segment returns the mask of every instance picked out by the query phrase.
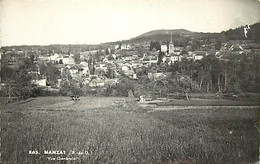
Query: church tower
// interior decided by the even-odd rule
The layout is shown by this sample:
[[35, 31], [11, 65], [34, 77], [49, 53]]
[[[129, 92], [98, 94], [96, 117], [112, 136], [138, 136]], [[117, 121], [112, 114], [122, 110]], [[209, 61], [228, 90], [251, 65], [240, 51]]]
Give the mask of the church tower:
[[174, 45], [172, 41], [172, 31], [171, 33], [171, 37], [169, 45], [169, 54], [175, 53], [174, 52]]

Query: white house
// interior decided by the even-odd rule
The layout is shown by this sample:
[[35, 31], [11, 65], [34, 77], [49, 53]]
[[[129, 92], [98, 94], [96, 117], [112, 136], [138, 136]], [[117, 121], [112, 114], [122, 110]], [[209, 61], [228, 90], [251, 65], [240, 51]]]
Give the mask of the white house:
[[125, 44], [121, 44], [121, 50], [126, 50], [127, 49], [127, 45]]
[[133, 79], [138, 79], [137, 74], [135, 72], [133, 75]]
[[63, 57], [63, 64], [75, 64], [74, 55], [72, 54], [68, 55], [67, 55]]
[[170, 61], [174, 63], [174, 62], [181, 61], [181, 57], [178, 55], [172, 55], [174, 56], [170, 56]]
[[123, 65], [125, 66], [121, 66], [123, 67], [121, 68], [124, 74], [127, 75], [127, 76], [132, 78], [132, 77], [134, 73], [134, 72], [131, 65]]
[[50, 56], [50, 60], [53, 61], [57, 60], [58, 57], [59, 59], [60, 55], [56, 53], [54, 55]]
[[88, 63], [86, 62], [80, 62], [80, 66], [81, 65], [85, 67], [88, 67]]
[[46, 81], [48, 80], [44, 79], [40, 79], [42, 80], [38, 80], [38, 85], [41, 86], [46, 86]]
[[117, 45], [116, 44], [115, 49], [119, 49], [119, 45]]
[[150, 59], [150, 64], [157, 64], [158, 62], [158, 57], [156, 56], [152, 57]]
[[195, 60], [200, 60], [204, 57], [207, 56], [207, 52], [203, 51], [195, 51], [193, 55], [193, 60], [194, 60], [197, 61]]
[[50, 57], [46, 56], [39, 56], [38, 60], [41, 61], [50, 61]]
[[101, 79], [94, 79], [89, 82], [89, 86], [94, 87], [101, 87], [105, 86], [105, 81]]
[[121, 67], [122, 71], [126, 72], [125, 71], [133, 70], [131, 69], [133, 68], [129, 65], [124, 65], [123, 67], [122, 65], [122, 69]]
[[112, 54], [113, 59], [116, 59], [117, 57], [117, 55], [116, 54]]
[[166, 53], [167, 51], [167, 45], [161, 45], [161, 52], [162, 52]]
[[78, 74], [78, 68], [74, 66], [72, 66], [69, 70], [70, 74], [75, 75], [77, 72]]
[[194, 55], [193, 59], [196, 61], [196, 60], [200, 60], [205, 56], [201, 55], [197, 54], [199, 55]]
[[127, 47], [127, 50], [131, 49], [131, 46], [129, 45], [127, 45], [126, 49]]
[[90, 72], [89, 69], [88, 65], [80, 64], [82, 68], [82, 74], [85, 75], [89, 75]]
[[33, 80], [32, 83], [40, 86], [44, 86], [42, 87], [46, 86], [47, 79], [42, 79], [38, 80]]

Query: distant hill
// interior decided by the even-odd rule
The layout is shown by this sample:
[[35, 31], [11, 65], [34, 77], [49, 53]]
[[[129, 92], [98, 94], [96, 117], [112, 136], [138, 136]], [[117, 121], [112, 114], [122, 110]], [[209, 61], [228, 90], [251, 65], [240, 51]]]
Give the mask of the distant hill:
[[134, 38], [132, 39], [136, 39], [144, 37], [145, 38], [146, 36], [146, 38], [158, 35], [167, 35], [168, 37], [168, 39], [171, 34], [179, 36], [180, 35], [185, 35], [189, 36], [193, 34], [193, 32], [183, 29], [171, 30], [167, 30], [163, 29], [161, 30], [156, 30], [145, 33]]
[[160, 30], [156, 30], [148, 32], [131, 39], [126, 41], [128, 43], [136, 43], [145, 42], [156, 41], [160, 41], [169, 42], [171, 38], [171, 34], [172, 32], [172, 37], [173, 41], [182, 41], [187, 40], [184, 38], [188, 38], [194, 36], [194, 33], [187, 30], [180, 29], [176, 30], [167, 30], [164, 29]]
[[211, 39], [218, 39], [223, 41], [232, 40], [254, 40], [259, 43], [260, 43], [260, 23], [255, 23], [257, 24], [250, 25], [250, 29], [248, 32], [248, 37], [246, 38], [244, 34], [244, 26], [239, 27], [235, 29], [231, 29], [227, 31], [224, 31], [220, 33], [211, 33], [193, 32], [183, 29], [169, 30], [171, 29], [152, 30], [154, 31], [147, 32], [136, 37], [132, 38], [128, 40], [124, 40], [115, 42], [108, 42], [103, 44], [112, 44], [125, 43], [129, 44], [136, 43], [141, 43], [155, 41], [160, 41], [169, 42], [170, 40], [171, 32], [173, 41], [178, 42], [183, 42], [189, 40]]
[[159, 30], [154, 30], [140, 35], [136, 37], [132, 38], [128, 40], [124, 40], [115, 42], [108, 42], [103, 44], [112, 44], [125, 43], [129, 44], [136, 43], [142, 43], [146, 42], [157, 41], [170, 42], [171, 36], [171, 32], [172, 34], [172, 38], [174, 42], [184, 42], [191, 39], [197, 39], [195, 40], [202, 39], [209, 39], [218, 38], [220, 35], [220, 33], [203, 33], [193, 32], [183, 29], [170, 30], [168, 29], [163, 29]]

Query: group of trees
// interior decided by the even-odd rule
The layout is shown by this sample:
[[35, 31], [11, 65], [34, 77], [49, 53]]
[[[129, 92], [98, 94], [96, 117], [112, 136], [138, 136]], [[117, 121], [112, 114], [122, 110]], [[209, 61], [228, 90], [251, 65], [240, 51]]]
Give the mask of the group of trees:
[[30, 69], [31, 70], [35, 68], [35, 67], [31, 59], [23, 59], [18, 69], [15, 69], [8, 66], [2, 66], [0, 71], [1, 81], [5, 84], [1, 91], [2, 96], [7, 96], [10, 98], [14, 97], [18, 97], [22, 99], [32, 96], [36, 96], [36, 95], [39, 91], [37, 87], [36, 86], [31, 84], [32, 76], [32, 75], [28, 73]]
[[34, 56], [32, 55], [28, 58], [24, 58], [19, 61], [19, 65], [18, 67], [14, 67], [6, 65], [2, 65], [0, 73], [1, 78], [1, 82], [5, 84], [2, 88], [1, 90], [1, 94], [2, 96], [6, 96], [10, 98], [14, 97], [25, 98], [33, 96], [36, 96], [40, 94], [40, 88], [31, 82], [34, 80], [46, 79], [46, 81], [47, 85], [52, 86], [56, 86], [58, 78], [60, 78], [60, 72], [58, 68], [54, 65], [50, 63], [46, 64], [43, 63], [38, 66], [35, 65], [34, 60]]
[[[169, 66], [164, 63], [146, 68], [145, 67], [139, 70], [137, 70], [138, 80], [131, 80], [126, 77], [122, 77], [117, 85], [112, 87], [110, 86], [108, 91], [116, 90], [116, 95], [125, 96], [127, 95], [127, 90], [132, 90], [135, 96], [137, 96], [151, 92], [156, 92], [161, 94], [176, 93], [202, 92], [221, 93], [237, 93], [260, 92], [260, 58], [257, 52], [251, 51], [250, 53], [246, 54], [235, 55], [229, 54], [226, 58], [221, 60], [215, 57], [215, 55], [210, 55], [205, 57], [201, 60], [197, 61], [183, 59], [181, 62], [177, 62]], [[155, 72], [166, 75], [156, 79], [149, 79], [147, 75], [150, 70], [156, 70]], [[108, 92], [108, 96], [113, 92]]]
[[259, 76], [260, 66], [259, 68], [260, 58], [256, 52], [252, 51], [248, 54], [234, 55], [230, 54], [226, 59], [221, 60], [215, 57], [215, 55], [210, 55], [205, 57], [199, 61], [195, 61], [183, 59], [181, 62], [177, 62], [168, 67], [163, 64], [157, 67], [164, 72], [177, 72], [184, 76], [188, 76], [192, 81], [198, 85], [199, 91], [206, 92], [231, 92], [235, 93], [246, 92], [254, 92], [259, 91], [259, 86], [260, 74]]
[[57, 82], [57, 80], [60, 76], [61, 74], [58, 68], [54, 65], [50, 63], [46, 64], [44, 64], [42, 63], [39, 67], [39, 72], [40, 70], [41, 77], [37, 77], [40, 78], [46, 78], [47, 80], [47, 85], [51, 86], [55, 86]]
[[156, 41], [151, 41], [150, 44], [150, 50], [151, 52], [154, 48], [156, 51], [161, 50], [161, 47], [160, 42]]

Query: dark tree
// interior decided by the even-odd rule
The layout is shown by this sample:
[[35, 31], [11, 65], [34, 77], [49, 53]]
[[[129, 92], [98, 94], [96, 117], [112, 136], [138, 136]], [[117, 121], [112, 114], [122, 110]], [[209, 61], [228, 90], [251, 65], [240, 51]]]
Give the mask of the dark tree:
[[107, 47], [105, 50], [105, 54], [106, 56], [109, 55], [109, 51]]
[[159, 65], [163, 62], [162, 58], [163, 59], [165, 55], [163, 51], [162, 53], [161, 50], [158, 55], [158, 60], [157, 65]]
[[154, 48], [156, 51], [161, 50], [161, 46], [159, 42], [155, 41], [151, 41], [150, 44], [150, 50], [151, 52]]

